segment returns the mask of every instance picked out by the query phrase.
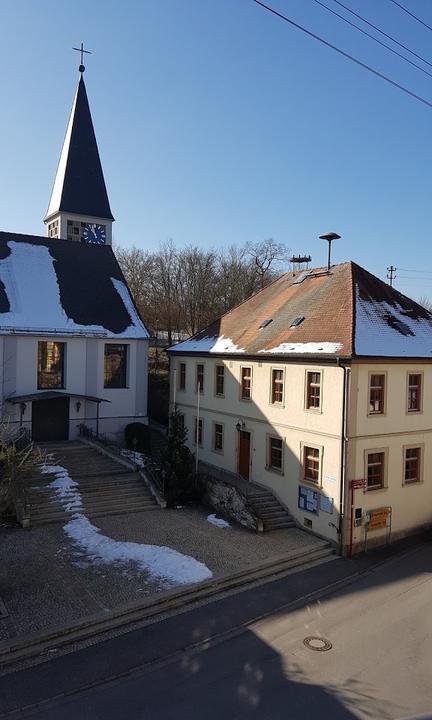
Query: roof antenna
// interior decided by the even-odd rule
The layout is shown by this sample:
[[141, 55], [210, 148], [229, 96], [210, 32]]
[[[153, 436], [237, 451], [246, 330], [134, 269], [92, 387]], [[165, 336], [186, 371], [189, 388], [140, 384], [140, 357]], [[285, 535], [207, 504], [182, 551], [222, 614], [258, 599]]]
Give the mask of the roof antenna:
[[322, 234], [319, 238], [327, 241], [328, 243], [328, 260], [327, 271], [330, 271], [331, 265], [331, 244], [333, 240], [342, 238], [341, 237], [341, 236], [336, 233], [332, 232], [327, 232], [329, 233]]

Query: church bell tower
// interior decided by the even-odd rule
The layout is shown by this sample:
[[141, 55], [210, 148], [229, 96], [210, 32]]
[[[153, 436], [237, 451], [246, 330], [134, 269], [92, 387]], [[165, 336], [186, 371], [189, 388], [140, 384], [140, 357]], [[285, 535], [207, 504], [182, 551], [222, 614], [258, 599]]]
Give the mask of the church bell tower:
[[81, 42], [81, 48], [77, 48], [81, 54], [80, 76], [72, 107], [48, 209], [44, 220], [49, 238], [60, 238], [71, 241], [95, 244], [112, 244], [112, 224], [114, 220], [110, 206], [101, 164], [83, 76], [85, 68], [83, 64], [83, 54], [88, 53]]

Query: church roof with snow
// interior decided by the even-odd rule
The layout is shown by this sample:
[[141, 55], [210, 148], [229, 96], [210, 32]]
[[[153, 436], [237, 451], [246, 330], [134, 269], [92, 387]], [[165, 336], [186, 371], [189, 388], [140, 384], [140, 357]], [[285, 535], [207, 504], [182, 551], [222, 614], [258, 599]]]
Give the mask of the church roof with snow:
[[147, 338], [148, 333], [134, 303], [121, 270], [110, 246], [94, 245], [4, 232], [0, 232], [0, 335], [13, 334], [97, 336], [122, 339]]
[[353, 262], [331, 266], [330, 272], [322, 268], [296, 273], [287, 273], [270, 285], [227, 313], [193, 337], [170, 348], [171, 352], [181, 353], [233, 355], [239, 354], [278, 357], [349, 357], [432, 358], [432, 315], [424, 308]]
[[84, 80], [81, 74], [73, 103], [53, 188], [50, 201], [45, 220], [60, 211], [113, 220], [101, 164], [86, 91]]

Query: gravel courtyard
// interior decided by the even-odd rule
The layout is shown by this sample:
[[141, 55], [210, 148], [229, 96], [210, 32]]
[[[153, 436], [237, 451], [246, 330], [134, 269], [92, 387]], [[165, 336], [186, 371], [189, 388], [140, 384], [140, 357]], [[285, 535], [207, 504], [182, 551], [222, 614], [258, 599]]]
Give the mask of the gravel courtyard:
[[[9, 615], [3, 618], [0, 606], [0, 642], [76, 622], [90, 615], [98, 614], [169, 588], [167, 583], [142, 569], [134, 561], [99, 563], [89, 556], [82, 547], [66, 535], [60, 523], [24, 530], [17, 527], [0, 527], [0, 596]], [[229, 527], [218, 527], [207, 520], [211, 509], [186, 507], [182, 508], [99, 518], [93, 522], [103, 535], [116, 541], [168, 547], [205, 564], [215, 578], [251, 567], [261, 562], [283, 556], [304, 547], [311, 548], [319, 544], [320, 540], [297, 529], [282, 530], [267, 534], [256, 534], [234, 524]]]

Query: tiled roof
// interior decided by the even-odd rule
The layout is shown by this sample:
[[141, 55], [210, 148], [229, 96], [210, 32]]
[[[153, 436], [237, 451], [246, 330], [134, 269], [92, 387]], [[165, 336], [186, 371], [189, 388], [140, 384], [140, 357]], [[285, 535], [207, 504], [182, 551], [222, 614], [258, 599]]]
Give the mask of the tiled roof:
[[[332, 266], [329, 273], [325, 267], [298, 273], [288, 273], [223, 316], [192, 338], [170, 348], [174, 352], [262, 355], [305, 356], [328, 356], [346, 358], [357, 356], [416, 357], [432, 357], [432, 315], [422, 307], [353, 262]], [[305, 318], [294, 325], [296, 318]]]

